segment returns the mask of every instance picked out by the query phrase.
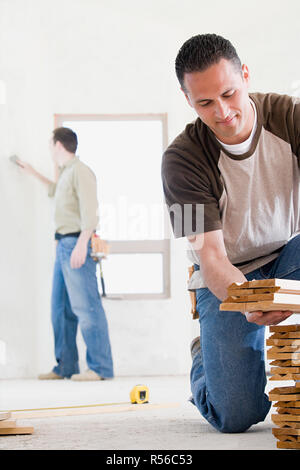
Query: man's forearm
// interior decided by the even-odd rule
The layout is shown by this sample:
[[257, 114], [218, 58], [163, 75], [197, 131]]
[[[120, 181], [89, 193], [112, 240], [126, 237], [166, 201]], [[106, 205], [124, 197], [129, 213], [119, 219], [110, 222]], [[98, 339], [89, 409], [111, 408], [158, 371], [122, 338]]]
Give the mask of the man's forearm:
[[72, 269], [78, 269], [86, 262], [88, 250], [88, 242], [91, 237], [93, 230], [83, 230], [78, 238], [77, 242], [72, 252], [70, 263]]
[[222, 301], [228, 296], [227, 291], [229, 285], [235, 282], [244, 282], [248, 280], [246, 278], [240, 270], [231, 264], [227, 257], [217, 258], [212, 257], [201, 264], [201, 270], [205, 281], [208, 288], [218, 299]]
[[51, 185], [49, 184], [54, 184], [54, 182], [50, 180], [40, 173], [34, 169], [33, 169], [31, 173], [34, 176], [40, 181], [47, 186]]
[[47, 178], [36, 170], [33, 166], [28, 163], [24, 161], [18, 159], [17, 162], [17, 164], [21, 167], [24, 172], [33, 176], [47, 186], [48, 186], [51, 184], [55, 184], [54, 182]]
[[87, 244], [91, 237], [94, 231], [93, 229], [91, 230], [83, 230], [78, 238], [78, 244], [82, 244], [80, 243], [87, 245]]

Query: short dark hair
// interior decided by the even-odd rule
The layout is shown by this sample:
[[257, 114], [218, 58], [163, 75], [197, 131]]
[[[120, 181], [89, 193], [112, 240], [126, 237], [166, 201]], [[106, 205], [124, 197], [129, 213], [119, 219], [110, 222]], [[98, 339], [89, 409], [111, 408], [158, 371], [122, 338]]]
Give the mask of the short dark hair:
[[181, 47], [177, 55], [175, 63], [175, 68], [177, 77], [183, 89], [184, 89], [184, 74], [198, 71], [199, 72], [206, 70], [210, 66], [218, 63], [222, 59], [226, 59], [232, 61], [238, 70], [241, 71], [241, 62], [236, 50], [229, 40], [215, 34], [199, 34], [188, 39]]
[[58, 140], [68, 152], [75, 153], [77, 148], [78, 142], [76, 133], [70, 129], [65, 127], [60, 127], [53, 130], [53, 139], [54, 145]]

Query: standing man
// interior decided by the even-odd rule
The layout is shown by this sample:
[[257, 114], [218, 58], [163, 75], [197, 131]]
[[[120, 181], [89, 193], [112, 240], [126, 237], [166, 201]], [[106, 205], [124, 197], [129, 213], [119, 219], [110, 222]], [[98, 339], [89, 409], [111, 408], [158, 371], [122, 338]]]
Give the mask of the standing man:
[[[54, 197], [55, 207], [55, 238], [57, 242], [52, 291], [51, 307], [55, 346], [55, 353], [57, 364], [51, 372], [39, 375], [39, 379], [57, 379], [70, 378], [74, 380], [100, 380], [113, 378], [113, 365], [107, 320], [101, 301], [98, 289], [96, 274], [96, 263], [91, 256], [91, 236], [95, 231], [98, 224], [98, 211], [96, 177], [89, 167], [79, 160], [76, 155], [77, 143], [77, 135], [70, 129], [61, 127], [54, 130], [50, 143], [50, 147], [55, 166], [58, 171], [58, 178], [56, 183], [49, 180], [39, 173], [29, 164], [19, 160], [18, 164], [28, 173], [36, 177], [48, 187], [48, 193], [50, 197]], [[86, 357], [88, 368], [87, 372], [79, 373], [76, 339], [78, 322], [87, 348]]]
[[[249, 71], [246, 65], [242, 65], [234, 47], [229, 41], [215, 34], [205, 34], [193, 37], [185, 42], [179, 51], [176, 60], [176, 74], [186, 99], [198, 116], [169, 146], [163, 156], [162, 175], [165, 198], [169, 209], [175, 237], [187, 237], [189, 242], [189, 255], [193, 261], [195, 270], [190, 280], [189, 289], [195, 291], [200, 324], [200, 336], [191, 343], [192, 362], [191, 377], [192, 401], [209, 423], [222, 432], [243, 432], [252, 425], [265, 419], [271, 404], [264, 392], [266, 381], [264, 354], [264, 339], [265, 325], [278, 324], [293, 313], [280, 311], [243, 313], [218, 311], [220, 304], [227, 296], [227, 288], [231, 283], [264, 278], [283, 278], [300, 280], [300, 193], [299, 188], [300, 132], [300, 100], [276, 94], [248, 93]], [[195, 219], [203, 212], [203, 224]]]

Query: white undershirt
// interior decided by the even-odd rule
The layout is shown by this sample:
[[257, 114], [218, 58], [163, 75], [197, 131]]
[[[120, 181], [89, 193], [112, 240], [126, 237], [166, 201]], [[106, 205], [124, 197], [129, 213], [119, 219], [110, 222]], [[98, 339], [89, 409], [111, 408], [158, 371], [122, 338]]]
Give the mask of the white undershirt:
[[248, 152], [251, 146], [253, 138], [255, 134], [257, 126], [257, 114], [256, 107], [252, 100], [250, 100], [252, 106], [254, 111], [254, 122], [252, 130], [250, 136], [243, 142], [238, 144], [230, 145], [224, 143], [218, 139], [217, 139], [220, 144], [230, 153], [234, 155], [240, 155], [245, 153]]

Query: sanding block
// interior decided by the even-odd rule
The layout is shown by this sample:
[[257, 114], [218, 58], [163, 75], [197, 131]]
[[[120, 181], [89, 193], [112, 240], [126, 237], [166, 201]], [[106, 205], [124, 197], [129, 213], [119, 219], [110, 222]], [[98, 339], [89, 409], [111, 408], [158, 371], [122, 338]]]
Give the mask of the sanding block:
[[15, 164], [19, 166], [20, 166], [18, 162], [19, 160], [18, 156], [16, 155], [11, 155], [9, 158], [10, 161]]

